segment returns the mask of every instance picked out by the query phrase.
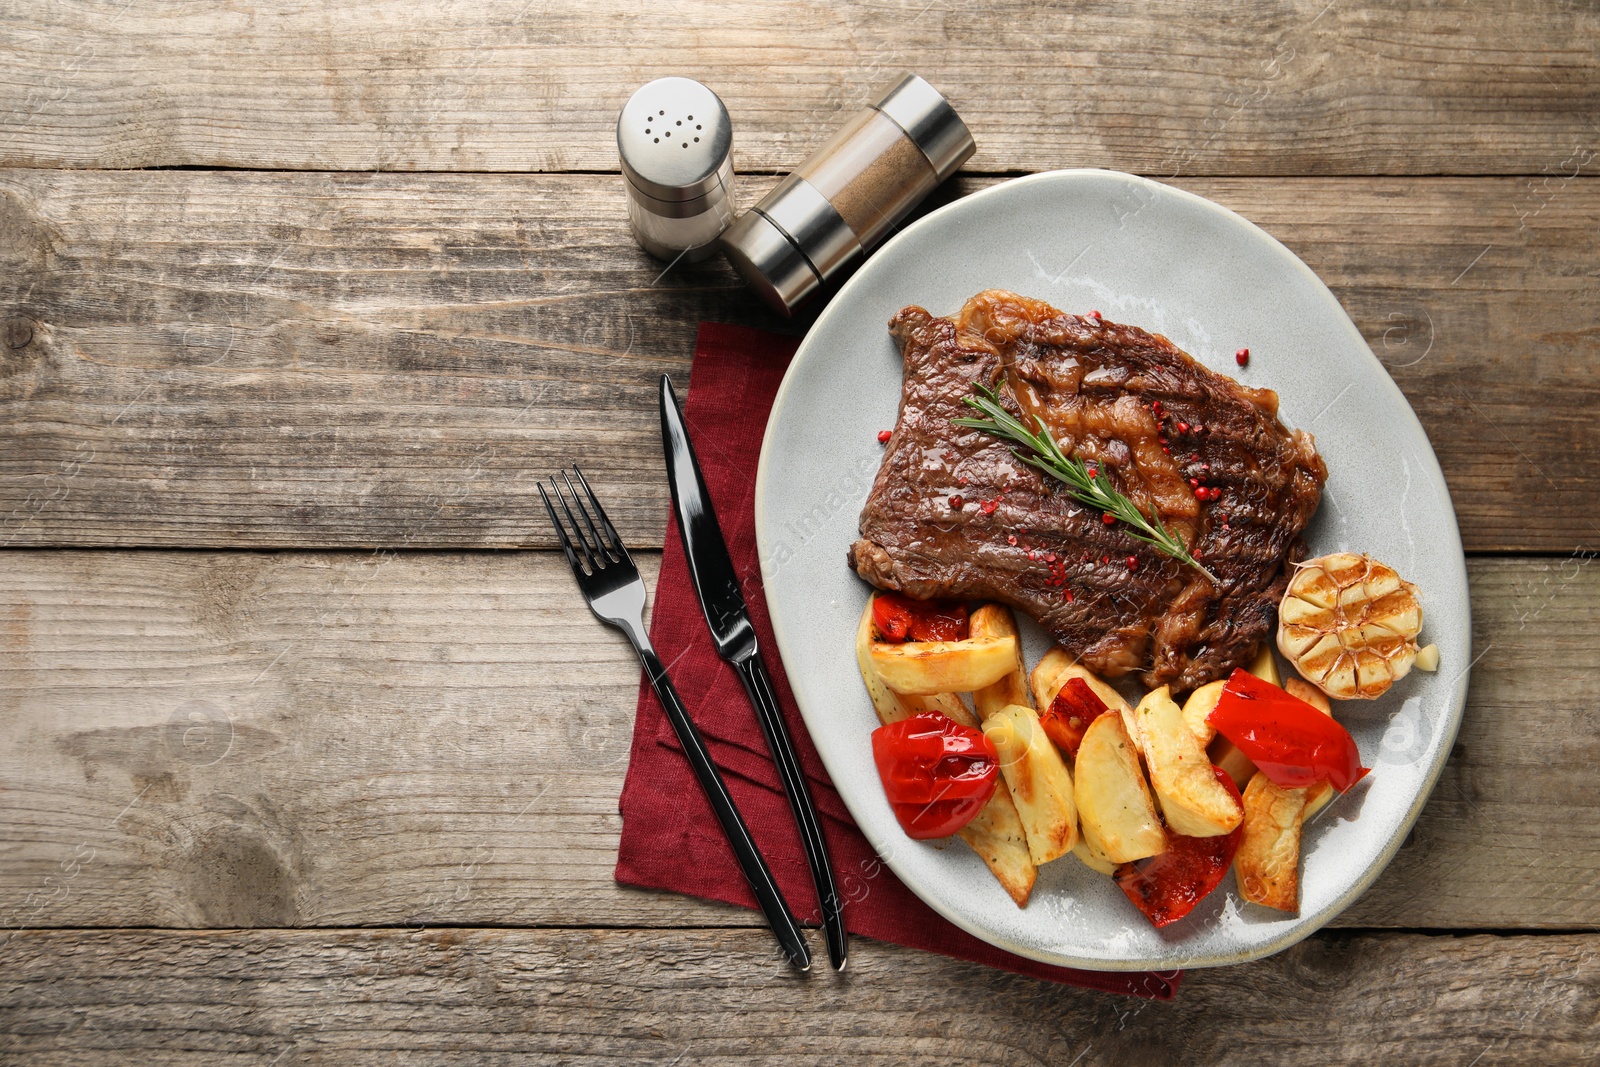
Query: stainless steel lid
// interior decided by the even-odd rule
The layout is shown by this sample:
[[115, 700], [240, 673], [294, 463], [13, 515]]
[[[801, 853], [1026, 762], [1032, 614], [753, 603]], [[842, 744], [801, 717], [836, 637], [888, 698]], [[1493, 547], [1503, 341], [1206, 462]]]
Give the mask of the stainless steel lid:
[[975, 150], [975, 143], [966, 125], [944, 97], [921, 77], [908, 73], [883, 93], [872, 105], [902, 127], [926, 156], [941, 182], [950, 177]]
[[721, 195], [725, 189], [725, 174], [731, 174], [732, 125], [726, 108], [714, 92], [694, 79], [670, 77], [648, 82], [632, 95], [618, 116], [617, 139], [621, 168], [630, 185], [652, 200], [674, 202], [689, 201], [712, 194]]
[[786, 317], [822, 284], [822, 280], [791, 238], [759, 211], [752, 210], [745, 213], [723, 233], [721, 241], [724, 254], [750, 287], [771, 307]]

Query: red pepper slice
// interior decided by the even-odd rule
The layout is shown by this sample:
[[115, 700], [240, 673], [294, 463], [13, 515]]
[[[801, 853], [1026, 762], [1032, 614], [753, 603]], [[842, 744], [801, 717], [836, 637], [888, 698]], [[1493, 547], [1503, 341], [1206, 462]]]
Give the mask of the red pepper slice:
[[965, 640], [971, 635], [967, 605], [963, 602], [947, 600], [918, 601], [895, 592], [883, 592], [873, 600], [874, 624], [883, 640], [891, 643]]
[[[1242, 825], [1228, 834], [1210, 837], [1190, 837], [1169, 832], [1169, 850], [1147, 859], [1120, 865], [1114, 875], [1117, 885], [1158, 929], [1182, 918], [1219, 885], [1231, 865], [1242, 838]], [[1239, 793], [1230, 776], [1219, 768], [1214, 768], [1218, 781], [1238, 799]]]
[[980, 731], [966, 727], [937, 712], [922, 712], [899, 722], [880, 727], [872, 733], [873, 754], [887, 796], [899, 822], [912, 839], [944, 838], [960, 830], [980, 812], [994, 792], [999, 772], [998, 755], [991, 741]]
[[1359, 751], [1353, 738], [1343, 726], [1311, 705], [1239, 668], [1231, 675], [1218, 702], [1207, 721], [1238, 748], [1275, 784], [1288, 789], [1327, 780], [1342, 793], [1370, 771], [1361, 765]]
[[1088, 725], [1110, 709], [1083, 678], [1073, 676], [1062, 687], [1050, 706], [1040, 718], [1046, 734], [1058, 748], [1074, 760]]

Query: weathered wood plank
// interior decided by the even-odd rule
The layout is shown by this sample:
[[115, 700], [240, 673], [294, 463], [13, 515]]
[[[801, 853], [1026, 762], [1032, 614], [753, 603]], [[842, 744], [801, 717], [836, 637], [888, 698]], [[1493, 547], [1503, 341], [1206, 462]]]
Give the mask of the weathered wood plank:
[[880, 0], [864, 4], [727, 0], [646, 11], [618, 0], [415, 5], [394, 0], [341, 4], [149, 5], [80, 1], [15, 7], [0, 23], [8, 63], [0, 82], [0, 160], [15, 165], [117, 168], [200, 165], [274, 169], [518, 171], [615, 170], [614, 116], [633, 87], [665, 74], [698, 76], [723, 95], [737, 128], [737, 161], [747, 169], [786, 170], [897, 71], [915, 69], [945, 91], [970, 122], [981, 150], [970, 166], [994, 172], [1089, 164], [1156, 174], [1554, 173], [1593, 164], [1600, 100], [1595, 48], [1600, 21], [1590, 5], [1565, 3], [1363, 6], [1301, 0], [1206, 5], [1083, 3], [1068, 6], [1008, 0], [973, 7], [948, 0]]
[[[686, 375], [697, 321], [711, 319], [780, 327], [719, 263], [666, 275], [626, 235], [615, 176], [314, 175], [195, 172], [99, 173], [0, 171], [0, 545], [501, 547], [551, 543], [534, 478], [580, 456], [634, 545], [658, 545], [666, 516], [654, 398], [658, 374]], [[1600, 496], [1600, 432], [1591, 414], [1600, 402], [1600, 289], [1593, 284], [1600, 183], [1580, 179], [1544, 190], [1504, 179], [1209, 179], [1182, 183], [1258, 220], [1323, 274], [1420, 412], [1451, 484], [1470, 549], [1564, 551], [1595, 543]], [[984, 185], [967, 179], [945, 195]]]
[[[155, 554], [13, 553], [6, 560], [3, 664], [0, 868], [7, 926], [94, 925], [266, 926], [475, 921], [498, 923], [699, 921], [734, 909], [685, 907], [672, 897], [623, 892], [611, 882], [620, 823], [616, 805], [628, 753], [639, 668], [628, 646], [589, 617], [562, 558], [546, 553], [466, 556]], [[653, 589], [659, 557], [642, 554], [642, 570]]]
[[[554, 554], [356, 555], [37, 551], [0, 555], [0, 928], [119, 925], [196, 927], [451, 924], [751, 925], [753, 913], [616, 887], [611, 880], [638, 670], [621, 639], [592, 620]], [[1433, 928], [1600, 926], [1600, 799], [1588, 786], [1597, 757], [1594, 712], [1600, 698], [1592, 651], [1600, 642], [1600, 570], [1574, 560], [1476, 560], [1471, 567], [1478, 628], [1469, 713], [1453, 758], [1408, 847], [1342, 923]]]
[[857, 941], [848, 972], [796, 975], [774, 956], [766, 931], [444, 930], [270, 931], [210, 933], [134, 931], [34, 932], [0, 947], [0, 1052], [17, 1067], [138, 1062], [151, 1065], [228, 1062], [267, 1065], [350, 1062], [511, 1064], [730, 1063], [781, 1065], [943, 1063], [1014, 1065], [1371, 1063], [1376, 1053], [1384, 1062], [1460, 1067], [1491, 1051], [1496, 1064], [1587, 1063], [1600, 1036], [1598, 934], [1451, 937], [1410, 934], [1321, 935], [1268, 960], [1226, 969], [1189, 972], [1175, 1002], [1151, 1003], [1046, 983], [875, 942]]

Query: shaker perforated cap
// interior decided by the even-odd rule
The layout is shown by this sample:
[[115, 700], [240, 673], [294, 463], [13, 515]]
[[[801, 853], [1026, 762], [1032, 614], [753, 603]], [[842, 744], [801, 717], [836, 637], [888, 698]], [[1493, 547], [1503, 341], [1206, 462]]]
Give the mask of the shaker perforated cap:
[[621, 166], [627, 180], [638, 192], [657, 200], [675, 202], [692, 200], [720, 192], [725, 183], [724, 169], [731, 172], [730, 156], [733, 131], [728, 113], [719, 97], [700, 82], [680, 76], [654, 80], [637, 89], [621, 111], [617, 125], [617, 141]]

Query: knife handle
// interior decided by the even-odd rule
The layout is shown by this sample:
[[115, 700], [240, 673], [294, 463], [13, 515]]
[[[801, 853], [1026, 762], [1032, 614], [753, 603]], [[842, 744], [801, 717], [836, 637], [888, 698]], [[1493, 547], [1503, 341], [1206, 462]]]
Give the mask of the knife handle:
[[740, 866], [767, 920], [790, 962], [801, 971], [810, 970], [810, 953], [799, 924], [790, 910], [771, 872], [734, 803], [721, 774], [712, 759], [703, 739], [654, 650], [647, 645], [636, 647], [646, 675], [665, 710], [682, 748], [734, 852]]
[[836, 972], [844, 969], [847, 956], [847, 933], [831, 861], [817, 811], [769, 676], [757, 651], [733, 664], [756, 712], [801, 836], [818, 897], [829, 958]]

